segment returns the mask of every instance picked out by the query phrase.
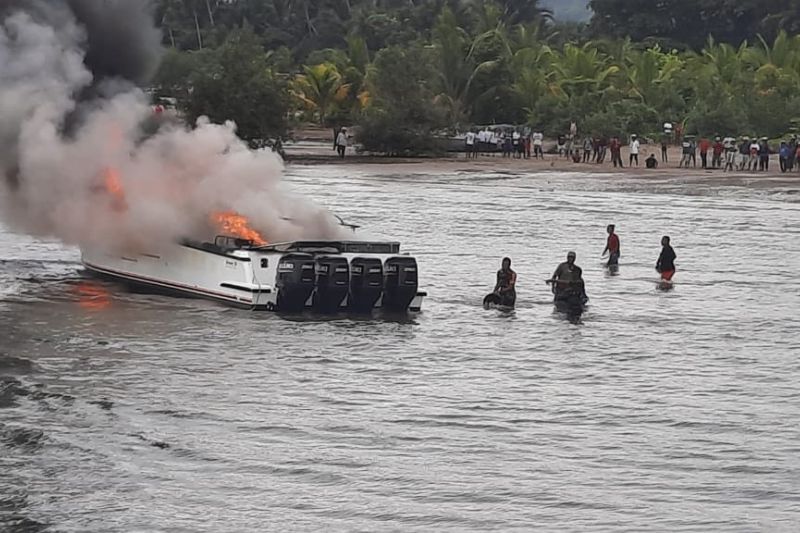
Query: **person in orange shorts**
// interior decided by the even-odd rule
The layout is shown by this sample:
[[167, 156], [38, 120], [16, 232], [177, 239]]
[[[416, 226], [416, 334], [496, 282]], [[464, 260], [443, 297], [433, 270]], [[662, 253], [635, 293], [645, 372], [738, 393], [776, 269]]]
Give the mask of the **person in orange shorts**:
[[656, 269], [661, 275], [661, 279], [667, 281], [671, 281], [675, 273], [675, 266], [674, 262], [677, 256], [670, 244], [670, 236], [663, 236], [661, 241], [662, 249], [656, 264]]

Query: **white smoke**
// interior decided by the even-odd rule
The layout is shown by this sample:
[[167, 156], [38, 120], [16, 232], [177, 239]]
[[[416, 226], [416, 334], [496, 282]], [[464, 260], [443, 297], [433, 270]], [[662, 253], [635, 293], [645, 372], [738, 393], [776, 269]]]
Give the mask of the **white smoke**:
[[[155, 246], [184, 237], [211, 238], [215, 231], [209, 217], [217, 211], [234, 211], [249, 218], [253, 226], [270, 241], [337, 238], [343, 233], [330, 213], [306, 200], [287, 194], [281, 185], [282, 161], [270, 151], [252, 151], [236, 136], [234, 124], [215, 125], [201, 119], [192, 129], [176, 125], [161, 128], [156, 134], [145, 138], [140, 125], [153, 114], [145, 92], [121, 80], [96, 80], [85, 64], [87, 34], [68, 8], [47, 3], [49, 20], [18, 9], [4, 17], [0, 26], [0, 198], [0, 215], [5, 223], [15, 229], [37, 235], [54, 236], [75, 245]], [[124, 190], [124, 200], [109, 191], [105, 181], [112, 172]], [[78, 96], [89, 90], [108, 97], [93, 97], [88, 107]], [[80, 122], [76, 125], [69, 123], [80, 110]]]

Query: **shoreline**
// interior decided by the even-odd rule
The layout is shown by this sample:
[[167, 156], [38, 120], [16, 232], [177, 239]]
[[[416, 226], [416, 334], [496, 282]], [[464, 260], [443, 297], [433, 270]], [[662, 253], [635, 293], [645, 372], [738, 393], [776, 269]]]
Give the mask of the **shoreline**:
[[[477, 159], [467, 159], [464, 154], [433, 157], [394, 157], [348, 153], [343, 160], [333, 153], [328, 154], [323, 150], [306, 150], [288, 146], [285, 161], [288, 166], [337, 166], [360, 165], [377, 168], [390, 167], [395, 171], [402, 170], [429, 172], [443, 171], [470, 172], [492, 171], [528, 173], [560, 172], [634, 177], [639, 178], [685, 178], [689, 179], [708, 178], [726, 179], [730, 178], [754, 180], [779, 178], [783, 181], [794, 182], [800, 181], [797, 165], [793, 171], [784, 173], [780, 171], [779, 158], [775, 153], [770, 158], [769, 171], [739, 171], [725, 172], [721, 169], [702, 169], [698, 160], [698, 167], [680, 168], [676, 165], [681, 158], [680, 147], [672, 147], [668, 153], [669, 163], [663, 164], [659, 161], [659, 168], [647, 169], [644, 165], [644, 154], [649, 154], [649, 150], [644, 149], [640, 155], [640, 166], [628, 167], [628, 153], [623, 154], [624, 168], [615, 168], [608, 159], [603, 163], [577, 163], [553, 154], [546, 155], [544, 160], [504, 158], [500, 155], [481, 154]], [[660, 149], [656, 156], [660, 158]]]

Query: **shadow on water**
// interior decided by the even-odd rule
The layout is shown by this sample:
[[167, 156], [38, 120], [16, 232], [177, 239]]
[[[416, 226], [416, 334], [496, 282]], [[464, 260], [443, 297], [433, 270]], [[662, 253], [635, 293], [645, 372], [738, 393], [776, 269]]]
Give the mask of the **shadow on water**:
[[418, 313], [412, 313], [392, 312], [381, 310], [377, 310], [371, 313], [359, 313], [346, 311], [330, 314], [319, 313], [311, 311], [307, 311], [300, 313], [288, 313], [256, 312], [260, 315], [270, 316], [271, 315], [276, 316], [285, 321], [290, 322], [331, 323], [331, 322], [356, 324], [380, 322], [393, 324], [408, 325], [418, 325]]
[[[0, 463], [4, 464], [3, 472], [0, 476], [0, 531], [7, 533], [36, 533], [46, 531], [50, 526], [28, 517], [29, 504], [25, 480], [17, 478], [12, 474], [15, 465], [28, 462], [30, 458], [42, 449], [47, 439], [44, 430], [0, 422], [0, 455], [3, 459]], [[18, 407], [21, 399], [29, 398], [34, 399], [41, 398], [40, 391], [32, 390], [15, 377], [4, 375], [10, 372], [16, 374], [27, 373], [33, 370], [33, 363], [25, 359], [9, 356], [0, 352], [0, 411]]]
[[[48, 530], [50, 526], [26, 516], [29, 507], [28, 496], [25, 492], [8, 492], [4, 490], [0, 495], [0, 530], [6, 533], [41, 533]], [[20, 486], [24, 485], [24, 481], [20, 480], [16, 484]]]

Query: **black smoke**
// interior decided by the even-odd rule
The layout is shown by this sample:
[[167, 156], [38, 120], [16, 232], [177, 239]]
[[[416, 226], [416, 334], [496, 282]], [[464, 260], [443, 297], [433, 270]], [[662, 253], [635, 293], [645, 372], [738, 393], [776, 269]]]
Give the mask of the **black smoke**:
[[[84, 54], [84, 64], [93, 77], [92, 83], [79, 89], [73, 96], [77, 107], [65, 116], [60, 130], [65, 137], [70, 137], [81, 125], [85, 116], [105, 99], [129, 89], [131, 85], [145, 87], [157, 69], [161, 57], [160, 32], [155, 25], [152, 1], [148, 0], [0, 0], [0, 22], [15, 13], [24, 12], [37, 22], [49, 26], [57, 32], [68, 26], [77, 25], [83, 33], [81, 43]], [[10, 188], [17, 189], [20, 180], [19, 171], [16, 161], [14, 133], [0, 131], [0, 177], [4, 173]]]
[[155, 26], [153, 6], [151, 0], [2, 0], [0, 7], [0, 20], [17, 11], [26, 12], [35, 20], [49, 25], [57, 29], [72, 19], [84, 30], [85, 65], [95, 77], [95, 84], [111, 79], [125, 80], [142, 87], [148, 83], [158, 66], [161, 54], [161, 31]]
[[149, 82], [158, 65], [161, 50], [160, 46], [161, 36], [159, 30], [155, 27], [152, 2], [145, 0], [68, 0], [68, 5], [81, 26], [85, 29], [87, 34], [85, 63], [91, 72], [99, 79], [117, 78], [126, 80], [141, 86]]

